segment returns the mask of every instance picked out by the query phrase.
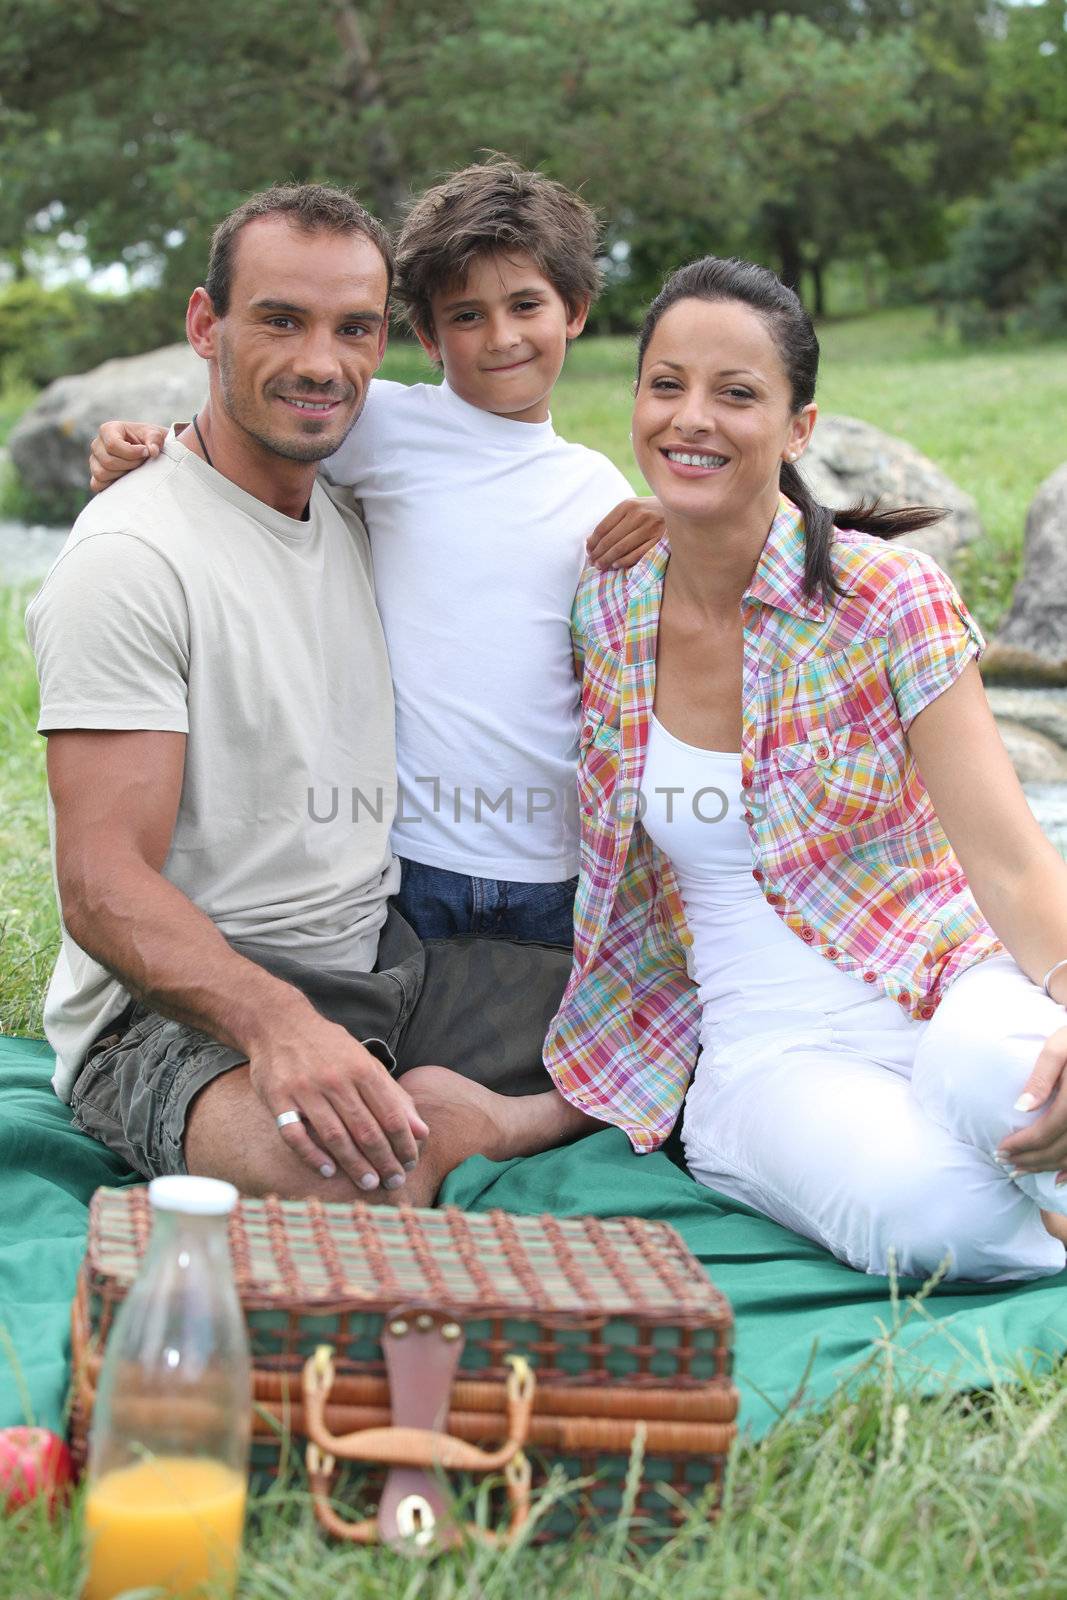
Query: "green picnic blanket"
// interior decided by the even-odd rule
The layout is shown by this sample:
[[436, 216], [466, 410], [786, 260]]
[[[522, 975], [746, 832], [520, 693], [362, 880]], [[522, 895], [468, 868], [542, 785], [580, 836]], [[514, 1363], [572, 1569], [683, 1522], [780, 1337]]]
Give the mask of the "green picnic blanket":
[[[637, 1158], [619, 1132], [607, 1130], [560, 1150], [499, 1165], [476, 1157], [450, 1177], [441, 1198], [475, 1212], [496, 1207], [519, 1213], [634, 1215], [673, 1223], [731, 1302], [736, 1320], [736, 1376], [741, 1395], [740, 1425], [758, 1437], [786, 1410], [816, 1403], [893, 1351], [895, 1371], [918, 1392], [981, 1387], [1017, 1375], [1020, 1365], [1048, 1364], [1067, 1350], [1067, 1273], [1026, 1285], [944, 1285], [917, 1304], [918, 1282], [867, 1277], [837, 1262], [823, 1250], [739, 1205], [697, 1185], [662, 1153]], [[61, 1428], [67, 1383], [69, 1305], [85, 1239], [88, 1200], [96, 1187], [138, 1181], [115, 1157], [71, 1127], [68, 1113], [51, 1092], [52, 1055], [42, 1041], [0, 1038], [0, 1427], [27, 1420]]]

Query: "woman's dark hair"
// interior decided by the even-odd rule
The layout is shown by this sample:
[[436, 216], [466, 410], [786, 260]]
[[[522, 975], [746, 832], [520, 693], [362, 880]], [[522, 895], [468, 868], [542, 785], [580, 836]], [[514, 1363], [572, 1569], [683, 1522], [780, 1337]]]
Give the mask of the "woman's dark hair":
[[[747, 305], [765, 321], [790, 383], [792, 408], [797, 412], [814, 399], [820, 350], [813, 323], [796, 295], [769, 270], [751, 262], [708, 256], [677, 269], [668, 279], [648, 309], [638, 338], [638, 381], [651, 337], [665, 312], [682, 300], [727, 301]], [[855, 530], [890, 539], [928, 526], [944, 517], [944, 510], [917, 506], [880, 510], [878, 500], [865, 501], [843, 510], [831, 510], [815, 500], [794, 463], [782, 462], [779, 488], [803, 513], [805, 529], [804, 594], [810, 598], [818, 591], [826, 601], [845, 592], [832, 571], [831, 552], [835, 528]]]

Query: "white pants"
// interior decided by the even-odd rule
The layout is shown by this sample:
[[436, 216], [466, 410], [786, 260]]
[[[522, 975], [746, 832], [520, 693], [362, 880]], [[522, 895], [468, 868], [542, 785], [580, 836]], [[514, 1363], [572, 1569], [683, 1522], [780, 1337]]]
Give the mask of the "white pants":
[[948, 1258], [950, 1278], [992, 1281], [1035, 1278], [1063, 1270], [1066, 1251], [1043, 1227], [1039, 1209], [1067, 1213], [1067, 1188], [1056, 1189], [1054, 1172], [1010, 1178], [993, 1156], [1005, 1136], [1041, 1116], [1012, 1109], [1047, 1037], [1067, 1022], [1067, 1014], [1003, 954], [970, 967], [951, 985], [931, 1020], [918, 1023], [887, 997], [864, 998], [844, 1010], [753, 1016], [709, 1030], [685, 1105], [682, 1138], [693, 1177], [821, 1244], [858, 1270], [885, 1275], [892, 1251], [900, 1275], [926, 1278]]

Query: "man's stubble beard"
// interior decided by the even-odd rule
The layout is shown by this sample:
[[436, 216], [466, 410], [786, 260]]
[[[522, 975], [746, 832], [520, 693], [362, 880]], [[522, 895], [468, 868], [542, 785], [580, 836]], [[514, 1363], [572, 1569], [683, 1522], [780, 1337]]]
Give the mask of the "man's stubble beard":
[[[366, 400], [367, 390], [365, 386], [354, 411], [341, 434], [306, 438], [276, 437], [257, 430], [250, 422], [249, 413], [254, 413], [255, 403], [246, 384], [240, 376], [237, 363], [232, 359], [225, 339], [221, 339], [216, 354], [222, 405], [229, 419], [250, 439], [268, 453], [283, 459], [309, 464], [324, 460], [338, 450], [359, 418]], [[249, 401], [246, 412], [245, 399]]]

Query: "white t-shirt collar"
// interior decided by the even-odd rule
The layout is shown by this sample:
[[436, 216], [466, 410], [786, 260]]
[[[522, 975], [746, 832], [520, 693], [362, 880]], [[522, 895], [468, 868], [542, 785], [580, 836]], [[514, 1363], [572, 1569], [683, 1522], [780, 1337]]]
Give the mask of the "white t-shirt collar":
[[529, 423], [498, 416], [470, 404], [455, 393], [443, 380], [440, 386], [443, 404], [452, 411], [458, 424], [468, 428], [482, 439], [517, 451], [526, 452], [544, 445], [555, 438], [551, 417], [540, 423]]

